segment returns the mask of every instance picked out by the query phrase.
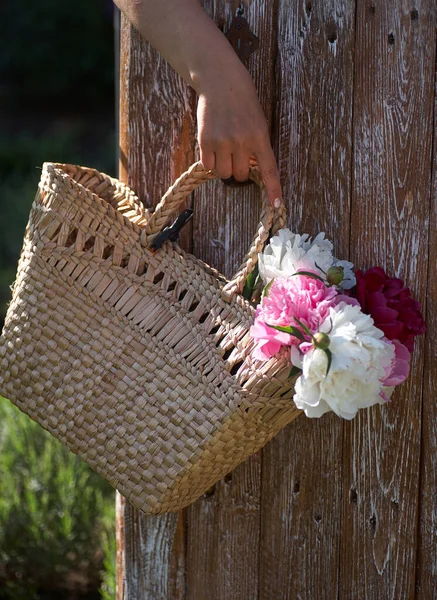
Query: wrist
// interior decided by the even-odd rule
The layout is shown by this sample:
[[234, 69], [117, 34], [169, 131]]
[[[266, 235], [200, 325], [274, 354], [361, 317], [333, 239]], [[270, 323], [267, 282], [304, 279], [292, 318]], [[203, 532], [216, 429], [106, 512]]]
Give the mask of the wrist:
[[205, 96], [210, 97], [216, 94], [235, 93], [248, 94], [252, 93], [256, 94], [254, 83], [249, 73], [230, 46], [230, 55], [221, 57], [215, 60], [201, 61], [194, 67], [189, 70], [191, 80], [190, 84], [199, 96]]
[[215, 24], [207, 15], [201, 7], [195, 27], [190, 33], [191, 37], [190, 42], [185, 44], [183, 56], [179, 56], [184, 61], [188, 82], [198, 95], [204, 95], [226, 86], [246, 88], [253, 85], [252, 78], [225, 36]]

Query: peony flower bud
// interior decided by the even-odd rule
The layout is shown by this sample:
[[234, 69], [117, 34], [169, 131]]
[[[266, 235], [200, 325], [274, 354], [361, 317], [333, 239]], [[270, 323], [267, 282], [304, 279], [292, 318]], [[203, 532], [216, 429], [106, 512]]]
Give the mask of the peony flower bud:
[[341, 266], [331, 266], [328, 270], [326, 274], [326, 278], [328, 283], [331, 285], [338, 285], [343, 281], [344, 277], [344, 268]]
[[316, 332], [318, 333], [315, 333], [312, 339], [314, 347], [322, 350], [326, 350], [328, 348], [330, 344], [330, 340], [329, 336], [325, 333], [321, 332]]

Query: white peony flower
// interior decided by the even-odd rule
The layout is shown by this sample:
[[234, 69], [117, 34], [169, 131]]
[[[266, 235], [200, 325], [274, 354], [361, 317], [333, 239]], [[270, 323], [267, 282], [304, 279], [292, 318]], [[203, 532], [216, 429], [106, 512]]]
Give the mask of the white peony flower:
[[383, 340], [384, 333], [373, 325], [373, 318], [362, 313], [359, 306], [353, 306], [342, 302], [337, 306], [330, 309], [330, 317], [321, 324], [320, 331], [326, 333], [330, 340], [329, 349], [332, 355], [332, 362], [327, 375], [328, 357], [323, 350], [311, 347], [302, 357], [294, 350], [291, 356], [291, 361], [303, 371], [295, 386], [294, 402], [298, 408], [304, 410], [307, 417], [318, 417], [331, 410], [344, 419], [352, 419], [360, 408], [365, 408], [385, 401], [380, 392], [389, 392], [388, 388], [383, 388], [382, 383], [395, 355], [394, 345]]
[[340, 266], [344, 268], [344, 279], [340, 286], [345, 289], [351, 289], [356, 282], [353, 272], [353, 264], [347, 261], [340, 261], [332, 255], [333, 244], [325, 238], [325, 233], [319, 233], [312, 241], [309, 234], [298, 235], [286, 228], [282, 228], [272, 239], [258, 258], [259, 273], [266, 285], [274, 277], [288, 277], [300, 270], [307, 270], [316, 271], [323, 279], [330, 266]]

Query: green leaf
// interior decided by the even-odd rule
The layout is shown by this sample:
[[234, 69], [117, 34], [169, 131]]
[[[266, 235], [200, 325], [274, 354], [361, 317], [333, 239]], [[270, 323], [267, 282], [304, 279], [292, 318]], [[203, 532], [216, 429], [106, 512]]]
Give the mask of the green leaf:
[[268, 297], [269, 292], [274, 282], [274, 278], [272, 278], [270, 282], [264, 287], [262, 294], [262, 298], [267, 297]]
[[244, 287], [242, 295], [246, 300], [250, 301], [254, 284], [255, 276], [253, 270], [248, 276]]
[[306, 334], [312, 338], [312, 334], [308, 327], [305, 324], [295, 317], [294, 318], [295, 320], [300, 326]]
[[324, 351], [327, 357], [328, 361], [326, 376], [328, 375], [331, 367], [332, 361], [332, 353], [329, 349], [325, 349]]
[[301, 341], [305, 341], [305, 339], [302, 333], [298, 328], [291, 326], [279, 326], [267, 324], [267, 326], [268, 326], [274, 329], [282, 332], [287, 333], [296, 337]]
[[248, 275], [242, 294], [245, 299], [251, 302], [252, 294], [256, 284], [258, 276], [258, 264], [256, 264], [252, 272]]
[[321, 277], [311, 272], [305, 271], [300, 271], [293, 274], [292, 275], [292, 276], [296, 276], [303, 275], [316, 279], [324, 283], [325, 283], [325, 280]]
[[293, 365], [293, 366], [290, 371], [289, 376], [289, 378], [293, 378], [302, 373], [302, 370], [299, 368]]

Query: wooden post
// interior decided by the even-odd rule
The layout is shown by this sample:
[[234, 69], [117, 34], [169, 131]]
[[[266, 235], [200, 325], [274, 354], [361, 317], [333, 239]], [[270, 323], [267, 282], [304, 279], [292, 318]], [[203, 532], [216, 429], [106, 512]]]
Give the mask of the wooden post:
[[[352, 230], [351, 259], [358, 264], [382, 263], [389, 271], [405, 278], [415, 295], [426, 305], [427, 281], [435, 280], [435, 262], [429, 262], [429, 227], [431, 192], [433, 124], [433, 102], [435, 91], [436, 5], [434, 0], [425, 0], [410, 5], [397, 0], [367, 4], [358, 2], [356, 14], [353, 159]], [[416, 596], [418, 551], [424, 540], [418, 536], [420, 512], [427, 525], [434, 509], [419, 496], [421, 452], [425, 461], [429, 461], [431, 439], [421, 438], [422, 403], [427, 412], [436, 404], [433, 396], [423, 392], [424, 362], [424, 340], [420, 339], [416, 347], [411, 378], [396, 394], [391, 404], [362, 414], [345, 428], [344, 448], [344, 482], [340, 582], [340, 597], [363, 598], [362, 589], [372, 598], [432, 598], [435, 594], [435, 578], [432, 584], [425, 575], [430, 595]], [[436, 566], [437, 554], [435, 543], [424, 563]], [[428, 339], [436, 340], [436, 329], [428, 328]], [[429, 299], [432, 313], [436, 296]]]
[[[118, 498], [119, 577], [118, 600], [175, 600], [368, 599], [433, 598], [437, 565], [435, 500], [436, 402], [436, 276], [437, 139], [432, 146], [436, 120], [435, 77], [437, 9], [434, 0], [416, 0], [414, 6], [399, 0], [301, 0], [255, 0], [245, 3], [245, 15], [261, 44], [248, 63], [270, 124], [289, 213], [289, 224], [292, 230], [314, 234], [324, 230], [334, 242], [337, 256], [349, 257], [364, 268], [379, 263], [393, 273], [404, 276], [418, 298], [430, 307], [425, 362], [423, 339], [417, 346], [411, 379], [386, 407], [375, 407], [347, 424], [330, 414], [319, 420], [297, 419], [257, 455], [249, 459], [181, 514], [155, 518], [142, 516]], [[171, 182], [195, 160], [195, 98], [189, 89], [122, 18], [120, 68], [120, 176], [133, 187], [148, 206], [154, 206]], [[256, 225], [260, 205], [254, 187], [232, 190], [217, 182], [196, 192], [191, 202], [196, 211], [193, 228], [184, 235], [185, 247], [229, 276], [241, 260]], [[216, 0], [205, 0], [205, 9], [226, 32], [237, 4]]]
[[[153, 207], [176, 177], [187, 169], [194, 160], [194, 95], [158, 54], [143, 41], [122, 15], [120, 31], [120, 127], [119, 136], [120, 178], [131, 186], [148, 207]], [[127, 600], [183, 598], [184, 578], [184, 534], [183, 519], [178, 528], [178, 514], [155, 517], [142, 515], [117, 495], [117, 538], [118, 542], [117, 563], [117, 598]], [[184, 228], [182, 242], [186, 249], [191, 250], [191, 227]], [[179, 534], [174, 542], [175, 530]], [[171, 560], [173, 547], [176, 553]]]

